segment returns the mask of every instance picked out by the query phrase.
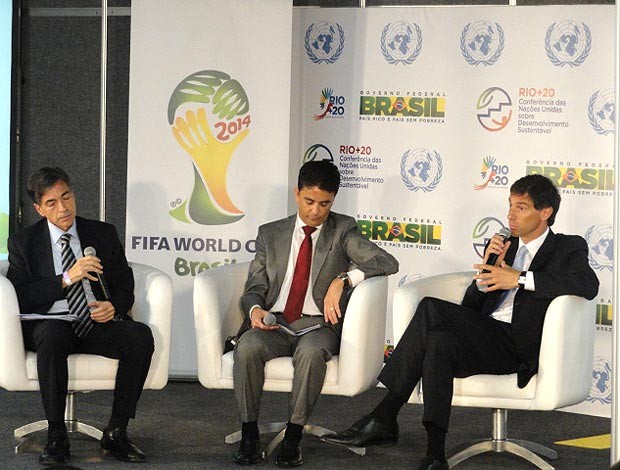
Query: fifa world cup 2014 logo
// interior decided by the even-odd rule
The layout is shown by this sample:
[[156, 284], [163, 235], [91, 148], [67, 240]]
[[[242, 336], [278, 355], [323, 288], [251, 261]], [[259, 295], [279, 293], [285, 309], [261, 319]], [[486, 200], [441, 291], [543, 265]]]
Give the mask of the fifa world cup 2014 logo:
[[178, 200], [169, 214], [179, 221], [204, 225], [218, 225], [232, 223], [242, 218], [245, 214], [231, 201], [226, 184], [229, 164], [236, 149], [249, 133], [251, 121], [248, 98], [245, 91], [239, 82], [223, 72], [214, 70], [203, 70], [190, 75], [180, 82], [171, 95], [168, 106], [168, 120], [177, 143], [191, 157], [194, 173], [194, 185], [191, 194], [185, 201]]

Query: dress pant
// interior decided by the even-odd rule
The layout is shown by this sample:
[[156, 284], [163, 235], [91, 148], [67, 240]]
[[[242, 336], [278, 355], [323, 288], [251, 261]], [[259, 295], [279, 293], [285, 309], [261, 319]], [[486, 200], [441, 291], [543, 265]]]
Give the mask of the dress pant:
[[294, 337], [277, 330], [268, 331], [254, 328], [243, 334], [235, 347], [233, 372], [235, 393], [242, 422], [258, 421], [260, 401], [265, 379], [264, 369], [266, 362], [276, 357], [293, 356], [294, 373], [289, 414], [291, 423], [305, 425], [322, 389], [327, 368], [326, 364], [339, 349], [340, 338], [333, 326], [326, 323], [322, 315], [317, 317], [303, 316], [291, 324], [290, 329], [297, 330], [317, 324], [324, 326], [299, 337]]
[[154, 348], [154, 342], [151, 330], [147, 325], [129, 319], [122, 321], [111, 321], [104, 323], [94, 322], [93, 327], [82, 340], [75, 335], [72, 322], [60, 320], [33, 320], [21, 321], [26, 350], [37, 351], [37, 372], [44, 409], [48, 421], [63, 422], [64, 418], [68, 381], [68, 368], [67, 357], [74, 353], [85, 353], [99, 355], [119, 360], [112, 412], [113, 416], [123, 418], [134, 418], [137, 404], [147, 376]]
[[379, 380], [392, 392], [404, 400], [408, 400], [416, 384], [422, 379], [424, 402], [423, 423], [431, 423], [447, 432], [453, 391], [453, 377], [461, 378], [479, 374], [506, 374], [515, 373], [521, 361], [515, 348], [510, 324], [496, 320], [477, 311], [460, 305], [427, 296], [420, 303], [403, 336], [379, 376]]

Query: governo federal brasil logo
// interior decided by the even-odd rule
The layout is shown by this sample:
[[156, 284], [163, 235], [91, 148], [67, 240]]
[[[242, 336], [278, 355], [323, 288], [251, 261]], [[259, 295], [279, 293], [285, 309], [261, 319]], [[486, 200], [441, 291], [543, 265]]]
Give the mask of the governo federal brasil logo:
[[186, 200], [178, 199], [172, 203], [171, 216], [179, 221], [204, 225], [218, 225], [232, 223], [242, 218], [245, 214], [231, 201], [227, 187], [227, 175], [230, 162], [236, 149], [250, 131], [251, 118], [248, 98], [241, 84], [224, 72], [213, 70], [203, 70], [189, 75], [180, 82], [173, 91], [168, 104], [168, 121], [175, 139], [179, 146], [189, 157], [193, 167], [194, 179], [193, 189]]
[[330, 64], [335, 62], [341, 55], [344, 49], [345, 43], [345, 35], [343, 27], [339, 24], [326, 21], [322, 21], [317, 23], [312, 23], [307, 29], [305, 35], [305, 49], [308, 56], [311, 61], [317, 64], [324, 63]]
[[553, 65], [563, 67], [567, 65], [570, 67], [580, 66], [586, 59], [590, 52], [592, 44], [592, 37], [590, 29], [585, 23], [571, 20], [551, 24], [548, 28], [545, 37], [545, 49], [547, 56]]
[[407, 65], [413, 63], [421, 52], [423, 39], [421, 28], [415, 23], [409, 23], [405, 21], [401, 21], [393, 23], [388, 23], [383, 29], [380, 42], [381, 51], [386, 61], [390, 64], [403, 64]]
[[466, 25], [461, 33], [460, 44], [461, 52], [468, 64], [477, 66], [482, 65], [486, 66], [493, 65], [500, 57], [504, 49], [505, 40], [503, 28], [499, 24], [485, 21], [477, 21]]
[[443, 164], [440, 154], [436, 151], [425, 148], [414, 148], [406, 151], [401, 158], [400, 173], [404, 186], [411, 191], [418, 191], [429, 192], [434, 190], [439, 183], [443, 174]]
[[593, 129], [599, 134], [606, 135], [615, 131], [615, 124], [617, 117], [617, 111], [615, 105], [615, 94], [614, 89], [597, 90], [590, 98], [588, 108], [588, 119]]
[[508, 93], [500, 87], [491, 87], [482, 92], [477, 102], [476, 106], [477, 118], [482, 127], [489, 131], [495, 132], [504, 129], [508, 124], [512, 116], [512, 102]]

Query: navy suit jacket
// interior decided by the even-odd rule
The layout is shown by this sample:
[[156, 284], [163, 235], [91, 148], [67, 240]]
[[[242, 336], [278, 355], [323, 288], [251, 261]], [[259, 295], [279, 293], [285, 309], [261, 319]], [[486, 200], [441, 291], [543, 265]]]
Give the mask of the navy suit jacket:
[[[537, 373], [541, 339], [544, 320], [547, 308], [553, 299], [562, 295], [574, 295], [584, 297], [590, 300], [597, 295], [599, 283], [598, 279], [588, 262], [588, 245], [582, 237], [573, 235], [555, 234], [551, 230], [533, 259], [528, 271], [534, 272], [535, 292], [519, 288], [515, 296], [512, 317], [512, 331], [517, 350], [523, 362], [518, 371], [518, 384], [520, 388], [525, 387], [533, 375]], [[498, 306], [503, 290], [494, 291], [487, 294], [480, 292], [474, 280], [466, 292], [461, 305], [475, 309], [489, 316]], [[505, 258], [506, 263], [511, 265], [515, 257], [519, 244], [518, 238], [510, 237], [511, 244]]]
[[[8, 240], [9, 258], [9, 268], [6, 276], [15, 286], [21, 313], [45, 313], [50, 309], [54, 302], [65, 298], [65, 293], [62, 287], [62, 275], [55, 274], [49, 229], [46, 218], [42, 220], [12, 235]], [[122, 246], [114, 226], [108, 223], [76, 217], [77, 230], [82, 248], [89, 246], [94, 247], [103, 267], [103, 275], [109, 288], [112, 303], [115, 307], [117, 316], [124, 316], [129, 312], [134, 300], [134, 282], [132, 270], [128, 265]], [[103, 294], [98, 282], [91, 282], [93, 293], [98, 300], [104, 300]]]

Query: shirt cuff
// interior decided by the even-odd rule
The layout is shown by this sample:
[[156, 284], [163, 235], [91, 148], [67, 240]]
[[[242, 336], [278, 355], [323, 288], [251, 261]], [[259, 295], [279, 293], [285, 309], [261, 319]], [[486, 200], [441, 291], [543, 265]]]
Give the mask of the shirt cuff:
[[252, 313], [255, 308], [263, 308], [260, 305], [256, 304], [251, 307], [249, 311], [249, 316], [250, 322], [252, 319]]
[[528, 271], [526, 273], [526, 281], [524, 286], [524, 290], [533, 291], [535, 291], [534, 274], [534, 272]]
[[353, 269], [347, 273], [351, 283], [351, 287], [355, 287], [365, 279], [365, 275], [364, 272], [359, 269]]

